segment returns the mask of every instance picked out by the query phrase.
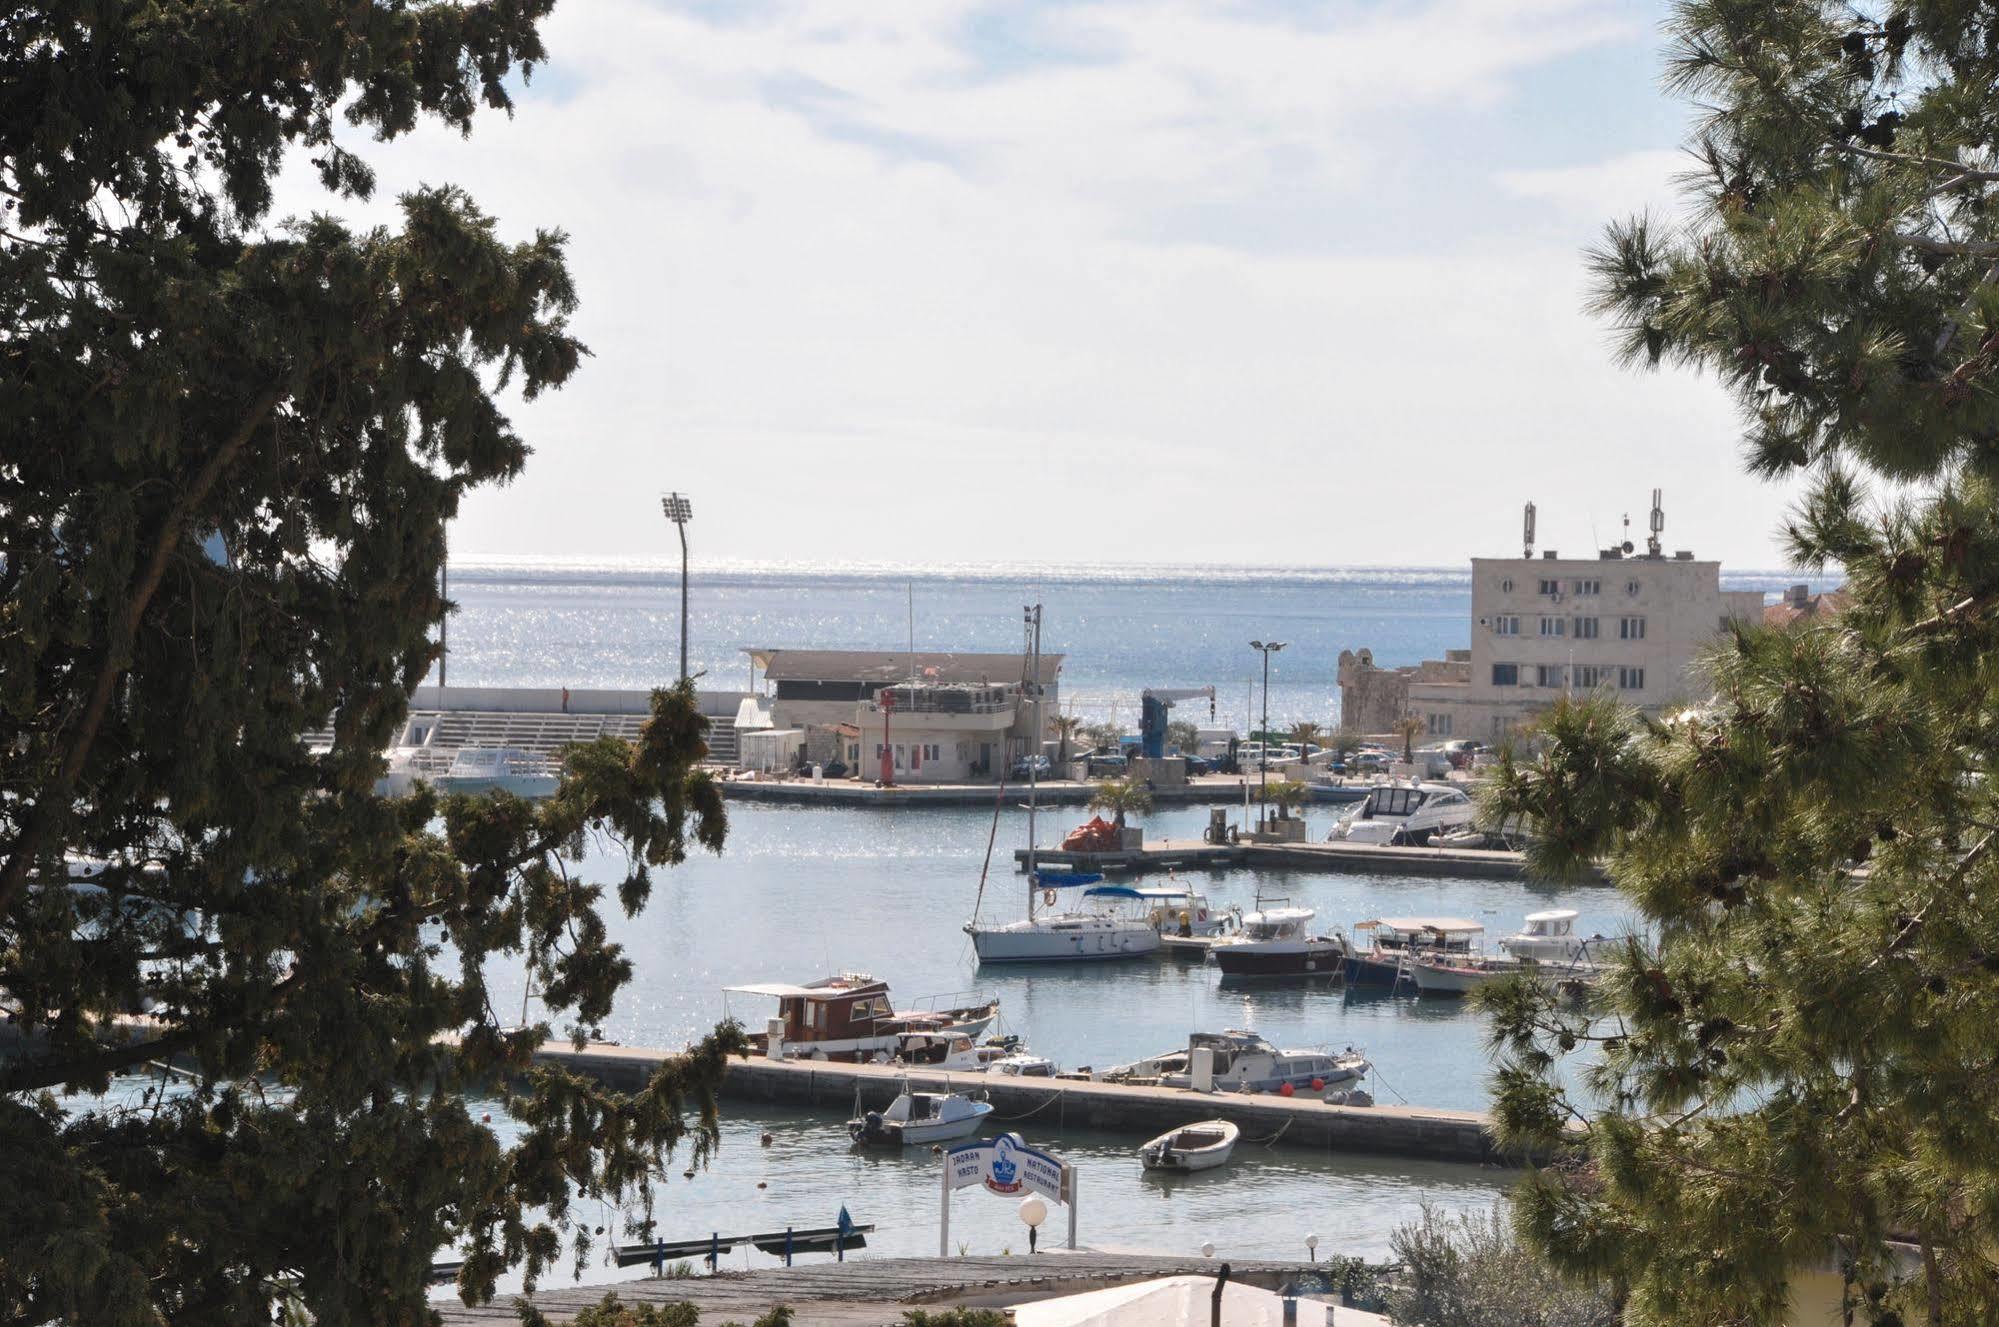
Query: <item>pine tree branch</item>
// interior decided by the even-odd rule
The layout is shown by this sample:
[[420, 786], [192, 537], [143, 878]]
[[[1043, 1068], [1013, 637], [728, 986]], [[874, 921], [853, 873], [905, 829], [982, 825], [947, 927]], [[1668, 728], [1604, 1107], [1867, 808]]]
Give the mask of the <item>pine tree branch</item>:
[[61, 766], [28, 811], [0, 875], [0, 917], [5, 915], [53, 821], [53, 808], [67, 804], [108, 711], [119, 679], [128, 667], [141, 622], [193, 514], [285, 395], [282, 387], [272, 386], [259, 395], [236, 426], [183, 490], [156, 533], [151, 555], [123, 611], [113, 621], [93, 690]]
[[1893, 235], [1894, 240], [1903, 246], [1943, 256], [1991, 257], [1999, 254], [1999, 242], [1983, 241], [1951, 241], [1923, 235], [1897, 232]]
[[127, 1068], [186, 1049], [199, 1038], [197, 1028], [180, 1028], [161, 1037], [106, 1050], [90, 1056], [19, 1060], [0, 1074], [0, 1097], [32, 1091]]

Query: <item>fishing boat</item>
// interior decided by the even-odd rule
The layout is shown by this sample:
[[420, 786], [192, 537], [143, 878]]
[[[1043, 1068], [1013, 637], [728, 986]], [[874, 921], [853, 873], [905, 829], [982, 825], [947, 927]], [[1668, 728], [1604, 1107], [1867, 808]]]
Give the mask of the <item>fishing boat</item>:
[[1229, 1162], [1240, 1134], [1239, 1126], [1224, 1120], [1207, 1120], [1179, 1127], [1147, 1142], [1139, 1150], [1143, 1168], [1149, 1170], [1192, 1172], [1216, 1168]]
[[[1029, 775], [1027, 872], [1027, 913], [1024, 920], [990, 924], [980, 914], [991, 855], [990, 838], [973, 917], [963, 927], [981, 964], [1098, 961], [1142, 958], [1160, 949], [1160, 932], [1145, 915], [1128, 912], [1125, 906], [1138, 897], [1136, 891], [1119, 886], [1103, 886], [1101, 874], [1040, 871], [1035, 864], [1039, 760], [1027, 761]], [[1039, 604], [1029, 609], [1026, 621], [1031, 633], [1026, 677], [1038, 680], [1041, 616]], [[1034, 732], [1041, 732], [1040, 687], [1034, 684]], [[1077, 894], [1074, 905], [1063, 901], [1068, 890], [1088, 890], [1095, 898]], [[993, 823], [997, 827], [1000, 803], [996, 798]]]
[[[1379, 918], [1355, 924], [1355, 944], [1348, 947], [1343, 965], [1347, 988], [1370, 987], [1393, 989], [1401, 983], [1409, 959], [1425, 953], [1451, 958], [1472, 954], [1485, 929], [1481, 924], [1467, 919], [1444, 917]], [[1370, 942], [1364, 946], [1358, 942], [1364, 935]]]
[[1533, 967], [1513, 959], [1473, 955], [1425, 955], [1409, 961], [1406, 971], [1421, 994], [1430, 995], [1461, 996]]
[[1316, 913], [1307, 908], [1265, 907], [1260, 897], [1257, 910], [1244, 914], [1239, 931], [1215, 941], [1209, 950], [1224, 977], [1336, 977], [1342, 974], [1346, 947], [1338, 937], [1314, 934], [1311, 925]]
[[998, 999], [974, 992], [934, 998], [923, 1008], [897, 1010], [891, 1005], [888, 984], [866, 973], [846, 972], [804, 984], [770, 983], [736, 985], [724, 988], [727, 993], [775, 998], [783, 1027], [779, 1045], [773, 1054], [767, 1027], [753, 1030], [748, 1037], [755, 1050], [775, 1057], [855, 1062], [891, 1057], [899, 1051], [902, 1037], [910, 1032], [978, 1039], [999, 1015]]
[[1186, 1050], [1177, 1050], [1101, 1071], [1100, 1080], [1181, 1088], [1192, 1087], [1195, 1051], [1209, 1050], [1213, 1091], [1269, 1092], [1284, 1088], [1317, 1090], [1361, 1078], [1371, 1066], [1364, 1056], [1350, 1047], [1338, 1054], [1316, 1049], [1279, 1049], [1254, 1032], [1233, 1029], [1222, 1033], [1192, 1033]]
[[965, 1138], [975, 1133], [994, 1108], [990, 1103], [956, 1093], [913, 1092], [904, 1078], [898, 1096], [885, 1110], [864, 1112], [848, 1122], [849, 1134], [857, 1144], [885, 1146], [923, 1146]]
[[1582, 937], [1575, 934], [1574, 926], [1579, 914], [1575, 909], [1555, 909], [1527, 914], [1522, 930], [1497, 941], [1499, 947], [1515, 959], [1546, 963], [1571, 964], [1592, 962], [1592, 948], [1610, 943], [1602, 934]]

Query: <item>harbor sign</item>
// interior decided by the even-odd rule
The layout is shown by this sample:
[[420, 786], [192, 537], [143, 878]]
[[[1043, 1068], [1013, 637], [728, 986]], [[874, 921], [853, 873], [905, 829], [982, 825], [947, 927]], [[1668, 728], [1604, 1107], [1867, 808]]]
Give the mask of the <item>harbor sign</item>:
[[950, 1257], [949, 1228], [951, 1194], [958, 1189], [977, 1186], [1001, 1197], [1016, 1197], [1031, 1191], [1066, 1207], [1068, 1214], [1068, 1248], [1076, 1248], [1076, 1209], [1077, 1171], [1055, 1155], [1030, 1147], [1018, 1133], [1006, 1133], [987, 1140], [976, 1140], [951, 1147], [944, 1153], [940, 1197], [940, 1256]]

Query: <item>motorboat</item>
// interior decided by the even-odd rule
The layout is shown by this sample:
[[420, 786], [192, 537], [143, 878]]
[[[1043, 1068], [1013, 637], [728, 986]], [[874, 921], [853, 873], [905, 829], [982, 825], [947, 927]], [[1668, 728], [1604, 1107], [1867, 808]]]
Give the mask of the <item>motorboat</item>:
[[748, 1037], [755, 1050], [773, 1057], [856, 1062], [891, 1057], [900, 1052], [904, 1034], [953, 1035], [976, 1041], [999, 1015], [999, 1000], [973, 991], [933, 998], [921, 1008], [896, 1010], [891, 1004], [888, 984], [866, 973], [845, 972], [803, 984], [771, 983], [734, 985], [723, 989], [728, 993], [776, 998], [783, 1031], [776, 1049], [770, 1046], [768, 1026], [753, 1028]]
[[[1031, 872], [1028, 915], [1024, 920], [1003, 924], [987, 924], [975, 919], [965, 925], [980, 963], [1080, 961], [1100, 961], [1146, 957], [1160, 950], [1160, 933], [1146, 916], [1122, 910], [1115, 903], [1137, 899], [1137, 891], [1120, 886], [1103, 886], [1100, 873]], [[1058, 906], [1061, 893], [1069, 889], [1086, 889], [1089, 893], [1075, 905]], [[1037, 912], [1037, 901], [1048, 910]]]
[[1498, 946], [1515, 959], [1566, 965], [1594, 962], [1591, 949], [1608, 943], [1608, 939], [1600, 934], [1588, 937], [1577, 936], [1573, 928], [1580, 913], [1573, 909], [1555, 909], [1527, 914], [1521, 931], [1497, 941]]
[[1053, 1061], [1045, 1057], [1023, 1052], [1014, 1052], [989, 1062], [986, 1073], [1003, 1076], [1051, 1078], [1058, 1076], [1058, 1070]]
[[1243, 916], [1239, 931], [1214, 942], [1209, 951], [1224, 977], [1302, 977], [1337, 976], [1342, 973], [1346, 947], [1338, 937], [1314, 934], [1311, 924], [1316, 914], [1310, 908], [1261, 907]]
[[1223, 1120], [1207, 1120], [1179, 1127], [1147, 1142], [1138, 1150], [1145, 1170], [1191, 1172], [1213, 1169], [1227, 1163], [1241, 1134], [1237, 1124]]
[[[1475, 953], [1485, 930], [1482, 924], [1467, 919], [1444, 917], [1379, 918], [1355, 924], [1356, 943], [1346, 950], [1343, 973], [1348, 987], [1396, 987], [1403, 979], [1408, 964], [1417, 956], [1431, 954], [1451, 959]], [[1362, 935], [1369, 937], [1369, 945], [1363, 948], [1358, 942]]]
[[940, 1032], [919, 1032], [901, 1033], [894, 1053], [876, 1052], [875, 1061], [947, 1072], [987, 1072], [994, 1063], [1010, 1055], [1008, 1047], [975, 1041], [975, 1037], [958, 1031]]
[[1478, 806], [1463, 788], [1447, 783], [1427, 782], [1414, 784], [1384, 783], [1370, 789], [1366, 798], [1335, 826], [1328, 841], [1362, 844], [1426, 845], [1435, 837], [1476, 823]]
[[1138, 1083], [1180, 1088], [1192, 1087], [1195, 1051], [1210, 1051], [1212, 1089], [1218, 1091], [1278, 1091], [1287, 1084], [1295, 1090], [1309, 1088], [1316, 1090], [1361, 1078], [1371, 1066], [1362, 1054], [1350, 1048], [1338, 1054], [1313, 1049], [1281, 1050], [1254, 1032], [1233, 1029], [1222, 1033], [1191, 1033], [1189, 1047], [1104, 1070], [1097, 1076], [1104, 1081]]
[[923, 1146], [965, 1138], [975, 1133], [994, 1108], [991, 1103], [960, 1094], [911, 1091], [906, 1078], [897, 1097], [884, 1111], [868, 1111], [848, 1122], [849, 1134], [857, 1144], [888, 1146]]
[[559, 766], [545, 757], [523, 749], [508, 747], [464, 747], [457, 752], [447, 769], [434, 780], [439, 792], [477, 795], [502, 791], [528, 800], [552, 796], [559, 786]]
[[1242, 919], [1239, 909], [1214, 908], [1205, 896], [1181, 885], [1171, 884], [1162, 886], [1138, 886], [1127, 889], [1095, 889], [1087, 891], [1085, 897], [1118, 893], [1135, 901], [1146, 913], [1147, 920], [1165, 937], [1192, 938], [1210, 938], [1223, 935], [1235, 929]]

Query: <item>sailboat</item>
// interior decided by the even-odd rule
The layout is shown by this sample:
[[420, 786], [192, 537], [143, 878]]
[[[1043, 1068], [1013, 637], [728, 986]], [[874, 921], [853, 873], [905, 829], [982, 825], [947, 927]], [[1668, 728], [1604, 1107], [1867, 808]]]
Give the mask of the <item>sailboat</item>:
[[[1025, 920], [989, 925], [977, 914], [964, 926], [981, 963], [1091, 961], [1146, 957], [1162, 947], [1159, 932], [1147, 917], [1126, 915], [1113, 908], [1093, 908], [1080, 901], [1072, 904], [1063, 901], [1066, 892], [1100, 884], [1103, 878], [1096, 874], [1040, 871], [1035, 861], [1038, 761], [1029, 760], [1027, 912]], [[1033, 729], [1037, 743], [1041, 732], [1041, 698], [1039, 659], [1042, 608], [1037, 604], [1023, 610], [1029, 641], [1028, 685], [1033, 687], [1035, 709]], [[992, 846], [990, 838], [986, 862], [989, 869]], [[980, 896], [982, 903], [984, 875], [982, 870]]]

